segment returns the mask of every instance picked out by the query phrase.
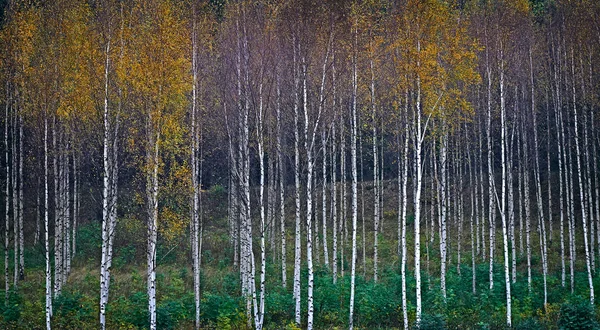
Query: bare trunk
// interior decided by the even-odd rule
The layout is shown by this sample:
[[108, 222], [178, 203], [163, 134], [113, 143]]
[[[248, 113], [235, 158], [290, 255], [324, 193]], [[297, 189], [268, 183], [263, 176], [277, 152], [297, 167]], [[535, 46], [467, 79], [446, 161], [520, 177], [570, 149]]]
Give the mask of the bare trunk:
[[[8, 303], [8, 296], [10, 287], [9, 278], [9, 254], [8, 250], [9, 242], [9, 236], [10, 220], [9, 216], [10, 202], [10, 195], [9, 191], [10, 181], [9, 148], [8, 141], [9, 113], [9, 101], [8, 82], [7, 85], [7, 99], [5, 113], [5, 135], [4, 137], [6, 170], [5, 185], [5, 215], [4, 238], [4, 264], [5, 286], [5, 303]], [[49, 269], [49, 250], [46, 245], [47, 259], [47, 266]], [[46, 154], [47, 150], [45, 150]]]
[[300, 279], [301, 251], [301, 238], [300, 193], [300, 159], [299, 146], [300, 142], [299, 129], [299, 115], [298, 111], [299, 103], [298, 87], [299, 83], [299, 79], [297, 71], [296, 56], [296, 41], [294, 41], [294, 81], [295, 85], [294, 92], [294, 128], [295, 140], [294, 145], [295, 155], [294, 159], [295, 191], [295, 244], [294, 279], [294, 286], [293, 293], [295, 301], [295, 321], [297, 325], [301, 325], [301, 301], [300, 288], [301, 284]]
[[537, 128], [535, 100], [535, 84], [533, 70], [533, 64], [531, 50], [529, 55], [530, 61], [531, 84], [532, 102], [531, 107], [533, 121], [533, 125], [535, 158], [535, 166], [534, 173], [536, 184], [536, 193], [538, 216], [540, 239], [540, 244], [542, 263], [543, 282], [544, 290], [544, 307], [547, 303], [547, 256], [546, 233], [542, 197], [542, 193], [540, 176], [539, 155], [539, 147], [537, 133]]
[[[24, 280], [25, 275], [24, 272], [24, 242], [23, 219], [23, 160], [24, 156], [23, 149], [23, 121], [22, 114], [19, 114], [18, 123], [19, 130], [19, 134], [18, 169], [18, 223], [19, 231], [18, 229], [19, 253], [19, 280]], [[15, 240], [17, 239], [15, 236]]]
[[594, 305], [594, 291], [591, 266], [588, 239], [588, 233], [587, 212], [585, 202], [585, 192], [583, 186], [584, 185], [582, 177], [583, 166], [582, 165], [579, 137], [578, 125], [578, 114], [576, 98], [575, 71], [573, 55], [574, 51], [571, 48], [572, 72], [573, 77], [572, 84], [572, 96], [574, 119], [574, 124], [575, 136], [574, 136], [576, 148], [576, 156], [578, 172], [578, 177], [580, 198], [584, 240], [586, 264], [590, 294], [590, 303]]
[[281, 97], [279, 84], [279, 80], [277, 80], [277, 104], [276, 108], [277, 114], [277, 146], [279, 178], [279, 184], [280, 228], [281, 252], [281, 261], [282, 285], [285, 289], [287, 286], [286, 252], [286, 239], [285, 216], [285, 174], [283, 157], [282, 134], [283, 136], [282, 128], [282, 124], [280, 100]]
[[324, 263], [326, 268], [329, 269], [329, 256], [327, 238], [327, 194], [326, 190], [327, 184], [327, 142], [326, 133], [324, 129], [323, 130], [321, 136], [323, 154], [322, 171], [323, 180], [322, 187], [322, 234]]
[[374, 250], [373, 259], [373, 275], [374, 282], [377, 282], [378, 276], [378, 270], [377, 266], [378, 262], [378, 239], [379, 233], [380, 211], [380, 199], [378, 165], [377, 134], [377, 119], [375, 97], [375, 79], [373, 67], [373, 59], [370, 60], [371, 86], [370, 90], [371, 96], [372, 120], [372, 126], [373, 138], [372, 142], [373, 150], [373, 175], [374, 197], [374, 241], [373, 246]]
[[357, 249], [356, 239], [357, 233], [357, 152], [356, 148], [357, 140], [357, 48], [357, 36], [358, 32], [355, 30], [355, 38], [353, 63], [352, 96], [352, 112], [351, 135], [351, 167], [352, 177], [351, 181], [352, 197], [352, 249], [350, 295], [349, 329], [353, 330], [354, 323], [353, 319], [354, 313], [355, 284]]
[[[52, 282], [50, 258], [49, 233], [49, 216], [48, 212], [49, 206], [49, 201], [48, 196], [49, 194], [48, 187], [48, 118], [47, 109], [45, 109], [44, 118], [44, 193], [44, 215], [45, 237], [45, 258], [46, 262], [45, 283], [45, 309], [46, 329], [51, 329], [52, 305]], [[8, 287], [8, 280], [7, 285]]]
[[402, 184], [401, 188], [402, 196], [399, 213], [401, 217], [401, 270], [402, 292], [402, 304], [404, 329], [408, 329], [409, 327], [408, 321], [406, 275], [407, 253], [406, 227], [407, 215], [407, 204], [408, 198], [407, 194], [408, 178], [408, 172], [409, 164], [408, 160], [409, 146], [409, 133], [408, 110], [409, 102], [408, 97], [409, 95], [407, 91], [405, 94], [404, 121], [404, 133], [405, 131], [402, 162]]
[[440, 143], [440, 175], [439, 186], [441, 210], [440, 215], [440, 273], [440, 284], [441, 290], [444, 300], [446, 299], [446, 290], [447, 246], [447, 212], [446, 181], [447, 157], [447, 149], [448, 137], [447, 133], [443, 133]]

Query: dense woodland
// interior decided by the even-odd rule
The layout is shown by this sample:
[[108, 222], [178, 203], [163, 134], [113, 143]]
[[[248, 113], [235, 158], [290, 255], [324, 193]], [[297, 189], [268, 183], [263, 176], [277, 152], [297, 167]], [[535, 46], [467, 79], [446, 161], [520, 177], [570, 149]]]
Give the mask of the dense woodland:
[[356, 0], [350, 1], [98, 0], [2, 1], [0, 70], [2, 117], [0, 193], [3, 293], [0, 299], [0, 328], [116, 329], [215, 329], [451, 328], [468, 329], [599, 329], [594, 298], [600, 283], [600, 133], [600, 3], [592, 0]]

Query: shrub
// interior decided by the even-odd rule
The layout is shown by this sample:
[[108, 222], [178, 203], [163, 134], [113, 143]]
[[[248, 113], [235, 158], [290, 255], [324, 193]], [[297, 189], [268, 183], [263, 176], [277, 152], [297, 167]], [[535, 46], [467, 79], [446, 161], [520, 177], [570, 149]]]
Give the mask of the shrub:
[[62, 329], [83, 329], [94, 328], [90, 325], [95, 325], [96, 321], [94, 309], [90, 301], [79, 292], [74, 292], [64, 291], [54, 299], [53, 307], [55, 327]]
[[595, 311], [592, 305], [587, 301], [575, 301], [573, 302], [567, 302], [561, 306], [558, 324], [560, 329], [599, 329], [599, 325], [595, 318]]
[[21, 310], [20, 306], [22, 301], [22, 297], [16, 292], [11, 290], [8, 296], [8, 300], [5, 305], [3, 299], [2, 302], [3, 303], [0, 307], [4, 321], [11, 323], [15, 322], [19, 320], [21, 316]]
[[419, 325], [416, 329], [423, 330], [435, 330], [446, 329], [446, 323], [443, 316], [439, 314], [431, 314], [423, 313], [422, 316], [421, 321]]

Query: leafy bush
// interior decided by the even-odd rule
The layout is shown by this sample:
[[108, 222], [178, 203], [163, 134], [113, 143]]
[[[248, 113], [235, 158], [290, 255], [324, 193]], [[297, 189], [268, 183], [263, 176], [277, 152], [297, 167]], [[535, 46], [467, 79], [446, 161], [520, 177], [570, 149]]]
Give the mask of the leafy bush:
[[83, 259], [84, 262], [90, 264], [96, 264], [96, 261], [99, 256], [98, 250], [100, 252], [102, 243], [101, 234], [101, 222], [92, 222], [85, 225], [80, 226], [76, 237], [77, 241], [77, 256]]
[[17, 292], [10, 290], [8, 296], [8, 300], [6, 304], [2, 298], [2, 303], [0, 306], [0, 310], [2, 314], [4, 321], [11, 323], [15, 322], [19, 320], [21, 316], [21, 310], [20, 306], [22, 302], [22, 298]]
[[117, 268], [121, 268], [127, 265], [133, 264], [138, 260], [136, 257], [136, 248], [133, 244], [129, 244], [118, 249], [116, 255], [113, 259], [114, 267]]
[[[237, 296], [221, 295], [206, 293], [201, 302], [202, 307], [201, 310], [201, 323], [209, 325], [217, 325], [218, 323], [233, 323], [237, 324], [241, 312], [242, 322], [245, 322], [242, 305], [242, 298], [236, 297]], [[226, 322], [225, 319], [229, 320]]]
[[542, 326], [539, 321], [535, 318], [527, 318], [516, 324], [514, 328], [516, 330], [529, 330], [540, 329], [543, 327]]
[[189, 293], [178, 299], [164, 301], [159, 304], [157, 308], [157, 327], [160, 329], [176, 329], [181, 321], [193, 319], [194, 315], [192, 314], [194, 310], [194, 300], [193, 293]]
[[416, 329], [423, 330], [435, 330], [446, 329], [446, 323], [443, 316], [438, 314], [430, 314], [424, 313], [423, 312], [421, 321], [419, 325]]
[[594, 307], [587, 301], [579, 300], [572, 302], [568, 302], [562, 305], [560, 311], [560, 316], [558, 322], [560, 329], [577, 329], [581, 330], [586, 329], [598, 329], [600, 328], [596, 320]]
[[96, 316], [94, 312], [94, 307], [88, 297], [84, 296], [79, 292], [74, 292], [64, 291], [54, 299], [53, 308], [55, 327], [62, 329], [84, 329], [93, 328], [89, 325], [96, 324]]
[[148, 297], [146, 292], [141, 291], [133, 293], [130, 297], [121, 296], [108, 303], [107, 310], [107, 315], [111, 315], [107, 319], [109, 328], [123, 327], [143, 328], [147, 327], [149, 318], [148, 307]]

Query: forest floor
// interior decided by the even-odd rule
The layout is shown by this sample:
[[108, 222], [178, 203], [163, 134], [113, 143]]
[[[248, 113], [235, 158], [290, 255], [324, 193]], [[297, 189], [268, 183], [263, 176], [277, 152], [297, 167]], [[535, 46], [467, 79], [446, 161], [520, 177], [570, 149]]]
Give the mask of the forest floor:
[[[501, 231], [498, 229], [494, 268], [494, 288], [489, 289], [489, 260], [476, 256], [476, 294], [472, 292], [471, 243], [468, 222], [463, 223], [460, 267], [458, 263], [458, 229], [450, 219], [448, 272], [447, 279], [448, 294], [445, 302], [440, 290], [439, 244], [436, 238], [432, 244], [425, 230], [422, 237], [423, 311], [422, 329], [505, 329], [505, 294], [501, 247]], [[577, 251], [574, 293], [570, 292], [568, 262], [565, 288], [561, 285], [559, 232], [556, 225], [549, 256], [548, 305], [543, 306], [543, 285], [537, 233], [532, 230], [532, 283], [530, 292], [527, 283], [527, 264], [525, 255], [518, 252], [518, 267], [517, 282], [512, 285], [513, 309], [513, 323], [517, 329], [558, 329], [562, 319], [569, 316], [586, 324], [597, 325], [595, 309], [586, 303], [589, 296], [583, 249]], [[379, 238], [379, 281], [374, 284], [372, 252], [373, 239], [372, 228], [372, 191], [365, 187], [366, 260], [362, 259], [362, 231], [359, 227], [355, 322], [358, 329], [394, 329], [402, 327], [402, 316], [400, 264], [397, 254], [396, 200], [393, 196], [395, 181], [388, 181], [385, 188], [384, 232]], [[246, 329], [245, 305], [240, 293], [238, 270], [232, 265], [232, 252], [227, 231], [228, 226], [222, 203], [223, 196], [218, 196], [219, 205], [206, 210], [201, 279], [201, 322], [208, 329]], [[132, 218], [120, 220], [116, 240], [107, 317], [107, 329], [135, 329], [147, 327], [148, 320], [146, 286], [145, 249], [143, 222]], [[53, 327], [59, 329], [96, 329], [98, 321], [100, 238], [100, 223], [94, 222], [80, 226], [77, 237], [78, 249], [67, 284], [54, 300]], [[159, 329], [192, 329], [194, 316], [193, 282], [188, 241], [184, 235], [169, 240], [164, 237], [158, 246], [157, 291], [157, 316]], [[0, 300], [0, 329], [41, 329], [44, 325], [44, 300], [45, 260], [41, 247], [26, 249], [26, 278], [18, 283], [18, 289], [9, 291], [8, 301]], [[317, 261], [315, 280], [315, 328], [320, 329], [342, 329], [347, 327], [349, 295], [349, 261], [351, 245], [347, 242], [344, 249], [344, 273], [335, 286], [329, 269]], [[287, 268], [288, 288], [281, 287], [281, 271], [278, 255], [268, 246], [265, 329], [293, 329], [294, 307], [291, 286], [293, 271], [293, 231], [288, 230]], [[415, 291], [413, 247], [413, 235], [408, 235], [407, 299], [410, 325], [415, 323]], [[306, 315], [306, 292], [307, 268], [303, 263], [302, 274], [303, 315]], [[412, 233], [414, 219], [409, 217], [408, 232]], [[594, 285], [600, 288], [600, 280], [595, 276]], [[288, 218], [288, 228], [292, 228], [292, 218]], [[286, 209], [292, 215], [292, 205]]]

